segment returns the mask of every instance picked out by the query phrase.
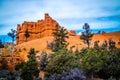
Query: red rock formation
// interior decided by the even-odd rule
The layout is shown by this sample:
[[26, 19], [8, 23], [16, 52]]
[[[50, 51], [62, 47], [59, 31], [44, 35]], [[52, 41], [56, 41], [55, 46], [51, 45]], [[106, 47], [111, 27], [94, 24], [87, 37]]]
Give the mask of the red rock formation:
[[75, 31], [74, 30], [70, 30], [69, 33], [70, 36], [76, 36], [77, 35]]
[[53, 36], [52, 32], [53, 33], [55, 29], [55, 27], [57, 24], [60, 25], [46, 13], [44, 19], [45, 20], [39, 20], [36, 22], [30, 22], [24, 21], [24, 23], [22, 25], [18, 24], [17, 27], [17, 31], [16, 44], [18, 44], [22, 43], [26, 41], [26, 39], [25, 35], [24, 35], [26, 30], [28, 29], [28, 31], [30, 35], [31, 36], [27, 38], [27, 42], [28, 41], [35, 39], [41, 38], [47, 36]]

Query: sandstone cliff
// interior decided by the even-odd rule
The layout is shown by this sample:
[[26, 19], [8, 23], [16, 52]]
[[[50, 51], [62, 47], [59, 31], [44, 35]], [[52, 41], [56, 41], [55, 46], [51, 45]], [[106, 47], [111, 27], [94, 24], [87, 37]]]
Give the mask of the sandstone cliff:
[[[23, 57], [26, 61], [27, 53], [28, 51], [29, 53], [30, 48], [35, 48], [35, 50], [40, 51], [36, 54], [39, 55], [40, 55], [42, 51], [46, 51], [49, 55], [50, 54], [52, 53], [50, 49], [47, 48], [47, 41], [48, 43], [53, 41], [54, 40], [53, 36], [46, 36], [48, 37], [44, 37], [42, 38], [33, 40], [26, 42], [23, 43], [16, 46], [15, 46], [17, 50], [21, 49], [21, 54], [20, 52], [21, 57]], [[111, 33], [99, 34], [95, 34], [92, 38], [90, 47], [93, 47], [94, 43], [94, 41], [95, 41], [99, 40], [100, 42], [99, 41], [99, 46], [101, 46], [105, 39], [107, 42], [110, 38], [111, 39], [116, 42], [116, 47], [119, 48], [120, 48], [120, 45], [118, 44], [120, 37], [120, 32], [113, 32]], [[70, 49], [70, 47], [75, 46], [73, 49], [74, 50], [76, 50], [76, 48], [80, 50], [81, 49], [87, 47], [87, 45], [82, 42], [84, 41], [80, 40], [80, 35], [75, 35], [77, 36], [69, 36], [69, 38], [67, 40], [68, 44], [69, 42], [68, 49]], [[26, 49], [26, 52], [24, 52], [24, 49]]]
[[36, 22], [30, 22], [24, 21], [24, 23], [22, 25], [18, 24], [17, 27], [17, 38], [16, 36], [17, 40], [16, 38], [16, 44], [18, 44], [22, 43], [26, 41], [26, 39], [25, 35], [24, 35], [26, 30], [28, 29], [28, 31], [30, 35], [27, 40], [28, 41], [35, 39], [41, 38], [46, 36], [50, 36], [54, 35], [52, 34], [55, 29], [55, 25], [56, 27], [57, 23], [60, 28], [59, 24], [46, 13], [44, 19], [45, 20], [39, 20]]
[[[14, 47], [18, 50], [21, 50], [20, 55], [22, 58], [23, 56], [26, 61], [27, 52], [31, 49], [29, 48], [36, 48], [34, 49], [40, 52], [38, 54], [39, 56], [42, 51], [46, 51], [47, 53], [51, 53], [51, 50], [47, 48], [47, 43], [52, 42], [54, 40], [52, 32], [53, 33], [55, 30], [56, 25], [58, 24], [59, 28], [61, 28], [61, 26], [53, 19], [47, 14], [45, 14], [45, 16], [44, 20], [39, 20], [36, 22], [27, 22], [25, 21], [22, 25], [18, 24], [17, 29], [17, 38], [16, 43], [19, 44]], [[120, 32], [114, 32], [110, 33], [102, 32], [102, 34], [96, 34], [92, 37], [91, 46], [92, 48], [94, 44], [94, 40], [95, 41], [99, 40], [100, 41], [99, 45], [101, 46], [101, 44], [106, 40], [107, 42], [110, 38], [111, 39], [116, 42], [116, 47], [120, 48], [120, 44], [119, 46], [118, 43], [120, 39]], [[74, 49], [75, 51], [76, 49], [76, 48], [80, 50], [82, 48], [86, 47], [86, 43], [85, 45], [81, 39], [80, 41], [80, 35], [77, 35], [75, 31], [73, 30], [68, 31], [66, 28], [66, 30], [68, 33], [69, 38], [67, 40], [68, 44], [69, 42], [68, 49], [70, 49], [70, 47], [75, 46]], [[24, 35], [26, 30], [28, 29], [29, 34], [30, 32], [30, 38], [29, 36], [26, 43], [26, 40], [25, 35]], [[26, 51], [23, 50], [25, 49]]]
[[[44, 19], [45, 20], [39, 20], [36, 22], [30, 22], [24, 21], [24, 23], [22, 25], [18, 24], [17, 27], [17, 31], [16, 44], [20, 44], [24, 42], [26, 42], [26, 39], [25, 34], [24, 36], [26, 30], [28, 30], [30, 36], [27, 38], [27, 41], [28, 41], [32, 40], [37, 39], [48, 36], [53, 36], [53, 33], [55, 30], [56, 25], [60, 26], [58, 27], [61, 28], [61, 26], [57, 23], [59, 22], [57, 22], [53, 19], [46, 13]], [[69, 36], [76, 36], [76, 34], [74, 30], [72, 30], [69, 32]], [[68, 32], [67, 29], [66, 31]]]

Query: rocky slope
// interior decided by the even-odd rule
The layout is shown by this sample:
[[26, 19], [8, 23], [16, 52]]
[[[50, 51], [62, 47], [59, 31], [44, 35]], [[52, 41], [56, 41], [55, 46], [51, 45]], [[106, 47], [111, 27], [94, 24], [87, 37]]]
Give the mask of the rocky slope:
[[[53, 37], [53, 33], [55, 30], [56, 25], [58, 25], [59, 28], [61, 28], [61, 27], [56, 20], [53, 19], [46, 13], [44, 17], [44, 20], [39, 20], [36, 22], [30, 22], [24, 21], [24, 23], [22, 25], [18, 24], [17, 29], [16, 45], [17, 43], [16, 47], [15, 45], [16, 49], [20, 52], [21, 57], [26, 58], [26, 56], [28, 52], [30, 49], [31, 48], [36, 48], [34, 49], [38, 52], [37, 55], [41, 55], [39, 54], [43, 51], [46, 51], [49, 55], [51, 52], [51, 50], [46, 46], [54, 40]], [[101, 44], [106, 40], [107, 42], [110, 38], [111, 39], [116, 42], [116, 47], [120, 47], [120, 45], [118, 45], [118, 41], [120, 40], [120, 32], [105, 33], [105, 32], [101, 34], [94, 34], [94, 35], [91, 42], [91, 46], [92, 48], [94, 44], [94, 40], [95, 41], [99, 40], [100, 41], [99, 45], [101, 46]], [[86, 47], [86, 43], [85, 45], [81, 39], [80, 41], [80, 35], [77, 35], [74, 30], [70, 30], [69, 32], [66, 28], [66, 30], [68, 33], [69, 39], [67, 39], [67, 41], [69, 44], [68, 49], [70, 49], [70, 47], [75, 46], [73, 49], [74, 50], [76, 50], [76, 48], [80, 49]], [[25, 32], [27, 29], [30, 35], [26, 40], [25, 33]]]
[[[24, 59], [26, 57], [27, 53], [30, 49], [31, 48], [35, 48], [36, 51], [38, 51], [37, 55], [40, 55], [42, 51], [46, 51], [49, 55], [51, 52], [51, 48], [50, 50], [47, 46], [48, 43], [52, 42], [54, 38], [52, 36], [48, 36], [46, 37], [42, 37], [44, 38], [37, 39], [22, 43], [23, 44], [16, 45], [17, 50], [21, 49], [21, 54], [19, 54], [23, 57], [24, 55]], [[110, 38], [111, 39], [116, 42], [116, 47], [120, 48], [120, 44], [119, 46], [118, 43], [120, 39], [120, 32], [113, 32], [111, 33], [97, 34], [94, 35], [91, 41], [91, 46], [92, 48], [94, 44], [94, 40], [95, 41], [99, 40], [100, 41], [99, 45], [102, 46], [100, 45], [104, 42], [103, 41], [107, 40], [107, 42]], [[68, 48], [70, 49], [71, 46], [76, 46], [72, 49], [75, 50], [76, 50], [77, 47], [80, 51], [81, 48], [87, 47], [86, 44], [85, 45], [81, 39], [80, 41], [80, 35], [75, 35], [77, 36], [69, 36], [69, 40], [68, 38], [67, 41], [69, 44]], [[23, 50], [26, 49], [26, 51]]]

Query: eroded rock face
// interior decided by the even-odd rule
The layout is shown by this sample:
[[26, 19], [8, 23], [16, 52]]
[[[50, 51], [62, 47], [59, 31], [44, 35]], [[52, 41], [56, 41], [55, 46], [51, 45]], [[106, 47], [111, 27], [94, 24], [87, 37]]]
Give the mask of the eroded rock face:
[[41, 38], [47, 36], [53, 36], [53, 32], [55, 31], [56, 24], [57, 26], [57, 23], [60, 28], [60, 25], [46, 13], [44, 19], [45, 20], [39, 20], [36, 22], [30, 22], [24, 21], [24, 23], [22, 25], [18, 24], [17, 27], [17, 31], [16, 44], [20, 44], [21, 43], [26, 42], [26, 39], [25, 34], [24, 36], [26, 30], [28, 29], [29, 35], [31, 35], [27, 38], [27, 42], [28, 41], [35, 39]]
[[70, 36], [76, 36], [77, 35], [75, 31], [74, 30], [70, 30], [69, 33]]

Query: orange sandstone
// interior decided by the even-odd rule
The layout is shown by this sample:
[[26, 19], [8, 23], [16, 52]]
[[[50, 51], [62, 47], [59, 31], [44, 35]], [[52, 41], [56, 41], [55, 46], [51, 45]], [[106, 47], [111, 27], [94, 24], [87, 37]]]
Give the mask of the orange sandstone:
[[[39, 55], [40, 55], [42, 51], [46, 51], [47, 53], [51, 53], [51, 49], [50, 51], [47, 47], [47, 43], [52, 42], [54, 40], [52, 32], [53, 33], [55, 30], [55, 26], [58, 24], [61, 29], [61, 26], [53, 19], [47, 14], [45, 14], [45, 19], [43, 20], [39, 20], [36, 22], [27, 22], [25, 21], [22, 25], [18, 25], [17, 28], [17, 38], [16, 43], [19, 45], [14, 46], [18, 49], [22, 49], [25, 48], [26, 50], [26, 52], [23, 51], [25, 50], [22, 50], [20, 56], [25, 58], [24, 59], [26, 60], [27, 53], [30, 49], [31, 48], [35, 48], [35, 50], [39, 51], [38, 54]], [[120, 40], [120, 32], [116, 32], [108, 33], [104, 32], [101, 34], [95, 34], [92, 38], [91, 42], [91, 46], [92, 48], [94, 44], [94, 40], [95, 41], [99, 40], [100, 41], [99, 45], [101, 46], [101, 45], [105, 39], [106, 40], [108, 41], [110, 39], [111, 39], [116, 42], [116, 47], [120, 48], [120, 45], [118, 45], [118, 41]], [[68, 49], [70, 49], [70, 47], [75, 46], [73, 49], [74, 51], [77, 47], [80, 51], [81, 48], [87, 47], [86, 44], [85, 45], [81, 39], [80, 41], [80, 35], [77, 35], [74, 30], [69, 31], [65, 30], [70, 34], [68, 34], [69, 38], [67, 40], [68, 44], [69, 42]], [[30, 33], [30, 37], [28, 38], [28, 42], [26, 42], [26, 39], [24, 35], [26, 29], [28, 29], [29, 33]]]
[[29, 34], [30, 32], [30, 37], [28, 37], [27, 41], [28, 39], [28, 41], [40, 38], [47, 36], [51, 36], [54, 34], [52, 34], [54, 30], [55, 32], [55, 25], [56, 27], [57, 23], [60, 28], [59, 24], [46, 13], [44, 19], [45, 20], [39, 20], [36, 22], [30, 22], [24, 21], [24, 23], [22, 25], [18, 24], [17, 27], [17, 38], [16, 36], [17, 40], [16, 38], [16, 44], [18, 44], [22, 43], [26, 41], [26, 39], [24, 35], [26, 30], [28, 29]]

